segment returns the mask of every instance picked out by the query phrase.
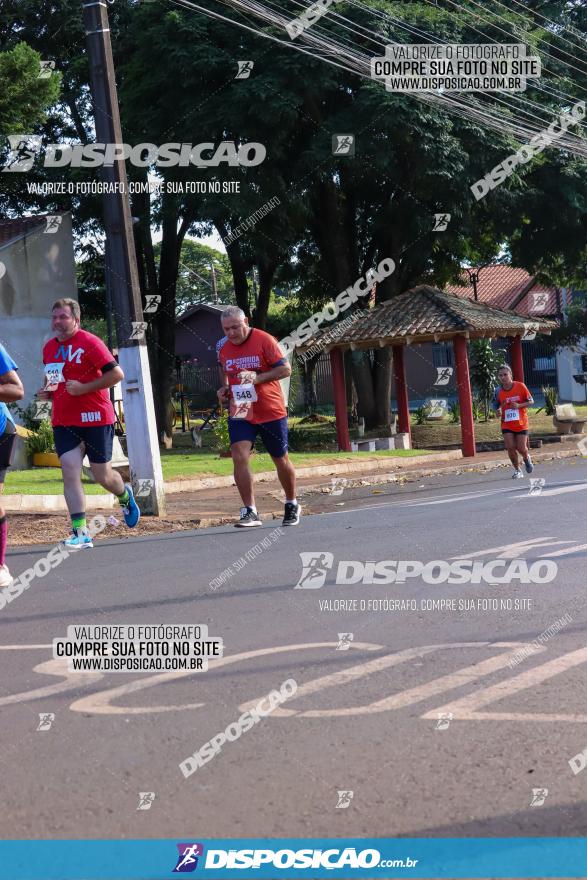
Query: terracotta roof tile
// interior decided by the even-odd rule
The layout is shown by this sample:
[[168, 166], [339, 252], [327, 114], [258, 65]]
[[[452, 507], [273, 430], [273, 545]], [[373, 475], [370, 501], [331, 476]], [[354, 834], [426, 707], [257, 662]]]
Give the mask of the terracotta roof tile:
[[[485, 266], [479, 270], [479, 278], [477, 285], [478, 301], [503, 309], [512, 309], [523, 315], [536, 315], [540, 314], [553, 315], [558, 312], [557, 288], [533, 283], [535, 278], [525, 270], [505, 265]], [[449, 285], [445, 288], [448, 293], [473, 300], [474, 296], [473, 286], [469, 279], [467, 271], [463, 269], [461, 285]], [[546, 302], [540, 296], [537, 300], [533, 295], [538, 293], [546, 295]], [[516, 304], [517, 300], [527, 287], [528, 291]]]
[[371, 309], [349, 327], [325, 326], [324, 330], [300, 346], [300, 350], [306, 350], [326, 336], [322, 343], [327, 350], [336, 345], [343, 347], [372, 348], [382, 344], [401, 343], [408, 339], [413, 342], [433, 341], [435, 337], [439, 339], [448, 339], [459, 333], [469, 333], [471, 338], [524, 334], [531, 323], [542, 332], [549, 332], [557, 326], [555, 322], [536, 316], [531, 322], [524, 316], [426, 286], [419, 286]]

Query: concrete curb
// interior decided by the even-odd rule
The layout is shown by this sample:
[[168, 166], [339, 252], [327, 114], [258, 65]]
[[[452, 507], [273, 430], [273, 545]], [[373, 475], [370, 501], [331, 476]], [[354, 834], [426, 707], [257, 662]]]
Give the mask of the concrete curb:
[[[478, 462], [463, 458], [460, 449], [447, 452], [393, 461], [386, 459], [352, 462], [296, 469], [298, 478], [328, 476], [336, 474], [354, 475], [367, 472], [367, 477], [356, 480], [357, 485], [375, 485], [400, 480], [404, 471], [405, 477], [415, 480], [425, 477], [446, 474], [456, 474], [464, 472], [481, 472], [510, 466], [506, 457]], [[10, 513], [68, 512], [62, 495], [17, 495], [2, 495], [2, 506]], [[233, 476], [171, 481], [165, 484], [165, 493], [176, 494], [185, 491], [195, 491], [234, 486]], [[112, 495], [87, 495], [87, 511], [113, 510], [118, 503]], [[573, 449], [556, 452], [535, 452], [531, 458], [536, 462], [583, 456], [575, 446]], [[202, 518], [200, 528], [222, 525], [233, 521], [232, 517]], [[444, 461], [458, 460], [458, 465], [440, 470], [414, 465], [424, 461], [429, 465]], [[255, 480], [261, 482], [276, 482], [275, 471], [256, 473]], [[282, 515], [282, 506], [280, 502], [278, 511], [260, 517], [269, 520]], [[313, 494], [312, 486], [298, 492], [301, 497]], [[385, 471], [382, 475], [373, 475], [373, 471]], [[316, 494], [322, 493], [322, 487], [317, 487]]]
[[[2, 496], [2, 505], [6, 511], [16, 513], [36, 513], [45, 511], [54, 512], [68, 512], [64, 497], [60, 495], [37, 495], [15, 494]], [[87, 511], [113, 510], [118, 501], [111, 495], [86, 495], [86, 501]]]
[[[365, 461], [352, 461], [320, 466], [297, 468], [296, 473], [298, 479], [315, 476], [328, 476], [334, 474], [341, 474], [408, 469], [409, 465], [425, 460], [429, 464], [443, 461], [463, 459], [461, 450], [451, 450], [447, 452], [403, 458], [390, 457]], [[169, 481], [165, 483], [165, 493], [171, 494], [186, 491], [195, 491], [235, 486], [233, 476], [198, 478], [182, 480]], [[256, 482], [273, 482], [276, 478], [275, 471], [259, 472], [254, 475]]]

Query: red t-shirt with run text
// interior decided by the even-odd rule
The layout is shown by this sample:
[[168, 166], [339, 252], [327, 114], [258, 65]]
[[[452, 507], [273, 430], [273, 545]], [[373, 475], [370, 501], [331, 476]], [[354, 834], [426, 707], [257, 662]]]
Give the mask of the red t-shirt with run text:
[[[257, 373], [266, 372], [278, 365], [286, 363], [286, 359], [274, 337], [264, 331], [253, 328], [245, 341], [238, 345], [227, 340], [218, 352], [219, 362], [228, 380], [231, 391], [231, 403], [229, 412], [231, 417], [235, 417], [236, 402], [232, 390], [233, 386], [242, 385], [238, 374], [242, 371], [251, 371]], [[257, 400], [241, 405], [240, 412], [246, 421], [256, 424], [272, 421], [285, 417], [287, 413], [280, 382], [278, 379], [253, 386], [253, 394], [257, 395]]]
[[101, 426], [113, 424], [116, 420], [108, 389], [104, 389], [73, 397], [66, 391], [66, 380], [76, 380], [83, 383], [92, 381], [102, 376], [102, 367], [115, 362], [115, 358], [103, 341], [95, 335], [81, 329], [63, 343], [56, 338], [49, 340], [43, 348], [43, 362], [47, 369], [47, 365], [55, 365], [51, 375], [60, 377], [52, 394], [52, 426]]

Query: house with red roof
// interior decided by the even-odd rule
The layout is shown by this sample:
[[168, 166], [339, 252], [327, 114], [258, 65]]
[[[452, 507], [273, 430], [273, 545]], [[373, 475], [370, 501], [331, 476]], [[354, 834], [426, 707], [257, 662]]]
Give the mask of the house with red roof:
[[[560, 321], [578, 293], [570, 288], [560, 288], [542, 284], [526, 270], [505, 265], [490, 265], [486, 267], [463, 269], [461, 283], [446, 286], [447, 292], [479, 301], [498, 308], [513, 310], [530, 318], [539, 316]], [[574, 349], [566, 348], [553, 354], [539, 340], [528, 340], [523, 343], [524, 370], [527, 385], [539, 396], [541, 387], [545, 385], [557, 386], [561, 401], [584, 402], [587, 398], [587, 384], [576, 381], [575, 376], [587, 378], [587, 345]]]

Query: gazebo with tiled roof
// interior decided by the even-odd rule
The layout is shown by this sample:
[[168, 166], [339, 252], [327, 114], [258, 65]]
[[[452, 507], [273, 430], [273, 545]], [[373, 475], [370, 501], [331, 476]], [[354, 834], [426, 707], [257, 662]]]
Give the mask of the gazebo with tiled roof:
[[427, 286], [419, 286], [378, 305], [345, 329], [328, 326], [298, 347], [301, 352], [321, 343], [325, 336], [323, 350], [330, 352], [336, 417], [338, 445], [341, 451], [351, 450], [347, 414], [343, 350], [361, 350], [391, 346], [398, 412], [398, 427], [400, 432], [410, 434], [409, 400], [404, 365], [404, 349], [406, 345], [429, 342], [452, 341], [454, 347], [457, 385], [461, 416], [462, 451], [464, 456], [475, 456], [475, 441], [467, 341], [482, 338], [510, 337], [510, 357], [514, 380], [523, 381], [522, 337], [538, 332], [548, 334], [557, 327], [556, 322], [538, 318], [534, 320], [512, 311], [499, 309]]

